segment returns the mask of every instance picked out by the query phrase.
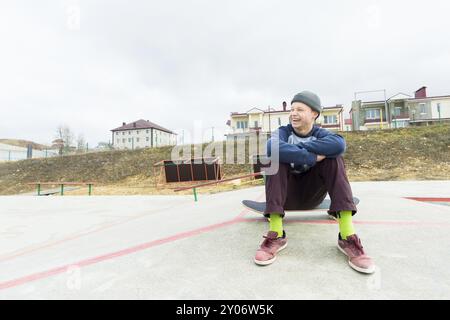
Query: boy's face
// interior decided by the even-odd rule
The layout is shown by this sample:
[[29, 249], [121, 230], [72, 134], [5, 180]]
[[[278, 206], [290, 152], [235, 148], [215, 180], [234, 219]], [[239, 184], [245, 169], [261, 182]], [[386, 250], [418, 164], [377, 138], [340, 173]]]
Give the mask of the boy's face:
[[294, 102], [291, 106], [290, 116], [290, 120], [293, 127], [297, 129], [309, 128], [313, 124], [315, 120], [318, 115], [318, 112], [312, 110], [310, 107], [303, 103], [299, 102]]

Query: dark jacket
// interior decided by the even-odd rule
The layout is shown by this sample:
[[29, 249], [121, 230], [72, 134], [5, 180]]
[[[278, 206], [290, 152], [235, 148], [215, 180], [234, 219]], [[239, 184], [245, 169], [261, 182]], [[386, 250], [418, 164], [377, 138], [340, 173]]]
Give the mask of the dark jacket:
[[309, 134], [305, 136], [298, 135], [293, 129], [291, 123], [286, 126], [282, 126], [274, 131], [267, 144], [267, 155], [271, 157], [271, 150], [272, 142], [276, 139], [279, 143], [279, 159], [280, 163], [286, 163], [290, 164], [294, 172], [299, 173], [307, 171], [316, 164], [317, 155], [323, 155], [329, 158], [334, 158], [342, 155], [345, 151], [346, 146], [344, 138], [340, 135], [314, 125]]

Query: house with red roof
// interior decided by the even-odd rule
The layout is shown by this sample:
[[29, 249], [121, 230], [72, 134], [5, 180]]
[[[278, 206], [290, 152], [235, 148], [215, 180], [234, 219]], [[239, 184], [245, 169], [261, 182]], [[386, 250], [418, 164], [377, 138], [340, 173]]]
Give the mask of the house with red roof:
[[400, 128], [412, 125], [428, 125], [441, 122], [450, 122], [450, 95], [436, 96], [428, 96], [426, 91], [427, 87], [424, 86], [415, 91], [413, 96], [403, 93], [399, 93], [386, 100], [372, 101], [364, 101], [358, 100], [352, 102], [351, 114], [353, 130], [387, 129], [388, 128]]
[[134, 149], [150, 147], [156, 147], [176, 145], [177, 139], [177, 134], [168, 129], [146, 120], [141, 119], [127, 124], [124, 121], [121, 126], [111, 130], [112, 134], [113, 147], [116, 149]]

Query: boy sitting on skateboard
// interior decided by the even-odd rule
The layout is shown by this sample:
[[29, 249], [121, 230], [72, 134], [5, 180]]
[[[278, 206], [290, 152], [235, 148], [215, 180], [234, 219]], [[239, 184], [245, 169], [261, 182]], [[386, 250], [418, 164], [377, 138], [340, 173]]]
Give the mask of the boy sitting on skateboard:
[[320, 99], [315, 93], [304, 91], [294, 96], [291, 104], [290, 123], [274, 131], [268, 143], [268, 156], [270, 156], [272, 142], [276, 140], [279, 147], [279, 169], [274, 175], [267, 175], [265, 188], [266, 198], [266, 205], [265, 216], [270, 218], [270, 229], [260, 247], [257, 251], [254, 260], [257, 265], [270, 265], [276, 258], [276, 254], [287, 246], [286, 234], [281, 223], [284, 216], [284, 210], [309, 209], [316, 207], [322, 202], [328, 193], [331, 199], [331, 205], [328, 213], [336, 217], [339, 223], [338, 247], [348, 258], [348, 262], [353, 269], [365, 273], [373, 273], [375, 269], [372, 259], [366, 255], [360, 240], [356, 234], [352, 222], [352, 216], [357, 212], [342, 156], [345, 150], [345, 141], [343, 137], [313, 124], [322, 111]]

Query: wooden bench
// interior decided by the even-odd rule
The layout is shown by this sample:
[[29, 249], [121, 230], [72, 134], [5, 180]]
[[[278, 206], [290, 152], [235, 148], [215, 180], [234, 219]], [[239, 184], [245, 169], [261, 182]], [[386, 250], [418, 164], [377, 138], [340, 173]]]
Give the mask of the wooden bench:
[[[31, 182], [26, 184], [31, 185], [36, 185], [37, 187], [37, 195], [41, 197], [41, 186], [44, 185], [60, 185], [60, 192], [59, 190], [60, 195], [63, 196], [64, 194], [64, 186], [81, 185], [88, 185], [88, 195], [90, 196], [92, 193], [92, 186], [96, 183], [92, 182]], [[46, 194], [54, 194], [59, 192], [51, 192]]]

